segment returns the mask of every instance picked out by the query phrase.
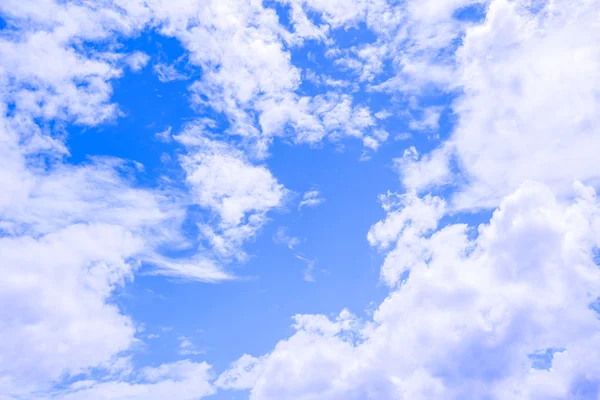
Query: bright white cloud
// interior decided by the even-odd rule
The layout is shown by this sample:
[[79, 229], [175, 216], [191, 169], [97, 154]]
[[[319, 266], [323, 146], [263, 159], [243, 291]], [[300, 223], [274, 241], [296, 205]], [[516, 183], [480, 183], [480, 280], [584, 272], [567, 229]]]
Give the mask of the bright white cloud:
[[139, 51], [137, 51], [126, 57], [126, 61], [132, 70], [136, 72], [139, 71], [146, 66], [150, 58], [147, 54]]
[[263, 359], [253, 357], [245, 353], [242, 357], [232, 363], [226, 371], [221, 374], [215, 382], [215, 384], [218, 388], [239, 390], [251, 389], [254, 385], [262, 372]]
[[112, 87], [109, 81], [122, 75], [121, 65], [125, 63], [135, 70], [143, 63], [141, 52], [125, 57], [109, 49], [85, 53], [81, 47], [83, 41], [112, 41], [115, 33], [130, 34], [140, 28], [141, 21], [118, 11], [115, 5], [107, 3], [97, 7], [86, 4], [62, 3], [44, 0], [24, 2], [9, 0], [0, 5], [3, 14], [11, 18], [16, 28], [11, 33], [0, 38], [0, 82], [4, 101], [15, 106], [17, 112], [29, 116], [48, 119], [57, 118], [76, 121], [81, 124], [92, 125], [116, 117], [117, 107], [110, 103]]
[[301, 15], [302, 20], [307, 19], [307, 13], [311, 11], [320, 14], [324, 22], [324, 27], [328, 27], [335, 28], [352, 26], [366, 17], [367, 11], [370, 7], [375, 10], [385, 7], [385, 2], [381, 1], [345, 0], [326, 1], [324, 0], [283, 0], [282, 3], [289, 3], [292, 7], [294, 11], [292, 21], [296, 26], [296, 30]]
[[411, 121], [409, 125], [411, 129], [420, 131], [427, 130], [434, 130], [439, 128], [439, 120], [441, 115], [440, 111], [438, 107], [429, 107], [423, 110], [421, 118]]
[[174, 363], [161, 365], [155, 368], [146, 368], [141, 371], [136, 378], [131, 381], [111, 381], [105, 382], [89, 380], [76, 382], [65, 390], [50, 398], [58, 400], [161, 400], [167, 398], [182, 400], [196, 400], [214, 394], [215, 390], [210, 383], [212, 376], [209, 365], [205, 363], [194, 363], [187, 360]]
[[392, 244], [396, 243], [396, 249], [387, 256], [381, 271], [382, 279], [391, 286], [397, 283], [402, 273], [415, 266], [410, 263], [417, 262], [423, 263], [426, 258], [426, 251], [424, 235], [434, 231], [440, 218], [444, 215], [445, 207], [445, 202], [439, 198], [430, 196], [419, 198], [413, 193], [398, 195], [391, 192], [384, 196], [379, 196], [383, 206], [387, 213], [386, 219], [375, 224], [370, 230], [367, 236], [369, 243], [382, 249], [386, 249]]
[[457, 56], [457, 82], [464, 93], [453, 106], [460, 120], [450, 140], [427, 159], [420, 162], [418, 175], [412, 167], [403, 175], [407, 187], [424, 188], [437, 177], [424, 171], [448, 169], [456, 162], [467, 182], [452, 199], [456, 208], [487, 207], [496, 205], [503, 196], [516, 188], [524, 179], [535, 179], [544, 182], [560, 193], [567, 193], [573, 178], [595, 185], [600, 182], [596, 161], [595, 149], [600, 147], [598, 107], [600, 103], [596, 94], [600, 87], [600, 49], [597, 45], [600, 35], [600, 28], [593, 17], [600, 5], [597, 1], [570, 2], [566, 1], [549, 2], [539, 10], [528, 6], [529, 2], [511, 2], [500, 0], [491, 2], [485, 22], [467, 30]]
[[402, 178], [402, 182], [408, 190], [413, 191], [421, 192], [432, 187], [446, 185], [454, 182], [455, 175], [451, 170], [447, 147], [443, 146], [421, 157], [414, 146], [411, 146], [405, 150], [402, 157], [394, 160], [395, 167]]
[[0, 285], [0, 296], [2, 303], [12, 305], [3, 309], [0, 329], [3, 339], [0, 348], [0, 393], [11, 394], [26, 393], [66, 374], [78, 374], [93, 365], [109, 364], [113, 356], [129, 347], [134, 339], [135, 328], [129, 318], [122, 315], [114, 305], [107, 304], [108, 299], [115, 287], [122, 286], [131, 276], [137, 265], [128, 262], [130, 257], [142, 250], [143, 242], [121, 227], [102, 224], [76, 224], [36, 239], [30, 237], [0, 238], [0, 251], [2, 255], [3, 279]]
[[[593, 191], [579, 184], [575, 185], [576, 198], [570, 203], [562, 203], [542, 184], [529, 182], [505, 199], [488, 224], [480, 225], [476, 239], [472, 239], [467, 225], [449, 225], [432, 234], [428, 233], [439, 217], [440, 199], [401, 199], [402, 210], [390, 210], [386, 220], [374, 226], [370, 238], [374, 244], [397, 243], [387, 257], [398, 268], [411, 268], [407, 280], [380, 305], [370, 322], [340, 316], [336, 322], [319, 315], [297, 318], [296, 334], [278, 343], [272, 352], [264, 356], [238, 378], [252, 383], [251, 399], [260, 400], [289, 398], [298, 399], [453, 399], [476, 398], [505, 399], [558, 399], [576, 397], [582, 386], [597, 387], [600, 377], [596, 351], [600, 338], [600, 321], [589, 305], [600, 296], [600, 271], [592, 259], [592, 249], [600, 244], [600, 205]], [[545, 349], [559, 349], [549, 370], [533, 369], [531, 356]], [[405, 259], [399, 261], [394, 254], [412, 246], [415, 238], [419, 238], [421, 251], [404, 254]]]
[[382, 142], [386, 141], [389, 137], [389, 133], [382, 129], [376, 129], [372, 131], [372, 136], [365, 136], [363, 139], [363, 145], [368, 148], [376, 152]]
[[[455, 88], [456, 72], [453, 43], [459, 40], [474, 23], [470, 21], [455, 18], [457, 12], [471, 6], [488, 3], [484, 0], [409, 0], [385, 12], [374, 13], [369, 20], [373, 29], [380, 33], [379, 47], [389, 47], [388, 53], [379, 51], [380, 57], [392, 59], [395, 70], [395, 76], [382, 83], [371, 85], [372, 90], [381, 90], [393, 93], [401, 92], [420, 93], [433, 85], [446, 90]], [[390, 38], [393, 44], [389, 46]]]
[[225, 256], [234, 256], [242, 259], [244, 255], [239, 248], [244, 241], [253, 236], [266, 220], [266, 213], [274, 208], [281, 207], [288, 191], [275, 179], [266, 167], [251, 164], [242, 152], [223, 142], [214, 141], [204, 136], [204, 132], [197, 125], [192, 125], [175, 138], [188, 146], [189, 152], [181, 157], [181, 163], [187, 175], [186, 180], [191, 189], [194, 202], [215, 212], [220, 217], [216, 228], [206, 224], [202, 225], [201, 229], [216, 251]]
[[315, 207], [324, 202], [325, 198], [320, 197], [320, 193], [319, 190], [311, 190], [304, 193], [303, 197], [298, 206], [298, 209], [302, 209], [304, 207]]
[[193, 281], [215, 283], [235, 279], [235, 276], [225, 270], [222, 264], [217, 262], [211, 257], [199, 255], [181, 259], [164, 257], [154, 254], [144, 257], [144, 261], [151, 264], [153, 268], [145, 273], [151, 275], [159, 275]]

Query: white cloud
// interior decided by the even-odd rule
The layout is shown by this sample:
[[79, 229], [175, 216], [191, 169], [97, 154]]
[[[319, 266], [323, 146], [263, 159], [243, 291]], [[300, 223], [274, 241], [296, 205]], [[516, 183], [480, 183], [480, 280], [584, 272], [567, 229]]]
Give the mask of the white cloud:
[[115, 53], [110, 45], [93, 52], [80, 51], [82, 42], [106, 41], [111, 45], [115, 33], [131, 34], [141, 27], [144, 21], [119, 11], [113, 3], [95, 7], [85, 4], [64, 4], [51, 1], [32, 1], [25, 3], [13, 0], [9, 0], [2, 3], [2, 12], [11, 19], [10, 34], [0, 37], [0, 86], [3, 90], [3, 100], [15, 105], [17, 113], [48, 119], [57, 118], [76, 121], [81, 124], [92, 125], [116, 117], [117, 107], [110, 103], [112, 88], [109, 80], [122, 76], [121, 63], [139, 66], [141, 54], [126, 56]]
[[[290, 2], [296, 16], [303, 14], [303, 19], [307, 18], [306, 13], [312, 11], [320, 14], [326, 26], [333, 28], [345, 27], [349, 27], [354, 25], [365, 17], [367, 10], [370, 5], [374, 8], [386, 3], [375, 1], [371, 2], [367, 1], [341, 0], [332, 1], [316, 0], [290, 0], [281, 2]], [[297, 23], [297, 17], [292, 20], [293, 23]]]
[[132, 230], [152, 229], [153, 226], [179, 217], [179, 210], [170, 207], [167, 201], [168, 194], [133, 188], [122, 174], [128, 174], [127, 165], [121, 160], [97, 158], [93, 163], [76, 167], [58, 164], [46, 170], [26, 169], [24, 159], [12, 154], [15, 159], [15, 164], [6, 165], [3, 174], [7, 180], [11, 178], [13, 183], [4, 193], [4, 201], [0, 205], [0, 212], [3, 216], [2, 229], [12, 234], [27, 232], [34, 233], [48, 233], [67, 226], [81, 222], [94, 222], [125, 226]]
[[159, 141], [163, 142], [168, 143], [172, 141], [172, 137], [171, 132], [172, 132], [172, 128], [170, 125], [168, 128], [162, 131], [155, 134], [155, 138]]
[[336, 59], [334, 64], [348, 70], [351, 70], [359, 76], [359, 82], [370, 82], [378, 75], [383, 72], [384, 60], [389, 57], [389, 44], [383, 41], [377, 41], [376, 43], [372, 43], [359, 46], [354, 46], [348, 50], [344, 56]]
[[221, 264], [209, 257], [198, 255], [186, 258], [179, 259], [175, 258], [168, 258], [156, 255], [152, 255], [144, 258], [145, 262], [152, 264], [153, 268], [145, 274], [159, 275], [193, 281], [215, 283], [235, 279], [235, 276], [224, 270]]
[[414, 130], [420, 130], [418, 131], [429, 130], [435, 130], [439, 128], [439, 120], [441, 115], [439, 107], [428, 107], [423, 110], [422, 115], [420, 119], [413, 120], [409, 123], [409, 127]]
[[169, 65], [161, 63], [157, 63], [159, 64], [154, 65], [153, 69], [157, 75], [158, 79], [163, 83], [180, 80], [185, 80], [189, 78], [186, 75], [180, 72], [176, 69], [174, 65]]
[[318, 26], [313, 23], [302, 9], [301, 5], [297, 2], [293, 2], [291, 6], [290, 14], [291, 20], [294, 26], [294, 38], [307, 39], [326, 40], [329, 29], [329, 26], [325, 25]]
[[448, 152], [447, 148], [443, 146], [421, 157], [414, 146], [411, 146], [405, 150], [401, 158], [394, 159], [394, 166], [402, 178], [402, 182], [407, 190], [421, 192], [434, 186], [441, 186], [453, 183], [456, 183], [457, 176], [450, 169]]
[[315, 265], [317, 261], [309, 259], [301, 255], [297, 254], [296, 253], [295, 257], [300, 260], [306, 263], [306, 267], [303, 271], [303, 280], [307, 282], [315, 282], [315, 280], [313, 274], [314, 265]]
[[382, 142], [386, 141], [389, 137], [389, 133], [382, 129], [375, 129], [372, 133], [373, 136], [365, 136], [363, 139], [363, 145], [368, 148], [374, 151], [377, 151]]
[[145, 337], [150, 340], [156, 339], [160, 337], [160, 334], [147, 334]]
[[471, 6], [487, 3], [487, 0], [410, 0], [394, 6], [377, 3], [368, 8], [366, 19], [368, 26], [378, 34], [378, 41], [366, 47], [369, 57], [363, 57], [363, 65], [377, 73], [381, 70], [381, 63], [390, 59], [394, 68], [394, 76], [381, 83], [375, 82], [368, 87], [372, 90], [382, 90], [392, 94], [403, 93], [422, 93], [432, 86], [446, 90], [455, 88], [456, 71], [453, 47], [461, 38], [469, 27], [473, 26], [474, 22], [455, 18], [457, 12]]
[[370, 136], [368, 136], [363, 139], [363, 145], [368, 148], [369, 148], [374, 151], [376, 151], [379, 147], [380, 143], [377, 140]]
[[393, 114], [387, 110], [383, 110], [376, 112], [374, 115], [376, 118], [380, 120], [384, 120], [392, 116], [393, 116]]
[[217, 252], [225, 256], [245, 257], [240, 247], [243, 242], [254, 235], [266, 221], [268, 211], [282, 206], [288, 191], [275, 179], [266, 167], [251, 164], [242, 152], [225, 143], [207, 139], [197, 126], [191, 125], [175, 139], [187, 145], [189, 152], [181, 157], [181, 163], [186, 173], [186, 181], [191, 189], [194, 202], [215, 212], [219, 217], [218, 226], [202, 225], [201, 230]]
[[422, 262], [426, 253], [423, 236], [436, 230], [438, 221], [445, 213], [445, 202], [437, 197], [427, 196], [419, 199], [413, 192], [402, 195], [389, 193], [384, 196], [379, 196], [383, 206], [387, 213], [386, 219], [372, 226], [367, 236], [369, 243], [382, 249], [387, 249], [392, 244], [396, 243], [396, 249], [388, 255], [381, 269], [381, 276], [384, 282], [391, 286], [397, 283], [402, 273], [413, 267], [412, 262]]
[[59, 392], [50, 398], [60, 400], [161, 400], [168, 398], [183, 400], [196, 400], [214, 394], [216, 390], [210, 385], [211, 375], [210, 366], [205, 363], [194, 363], [186, 360], [168, 364], [163, 364], [155, 368], [144, 368], [134, 381], [78, 381], [63, 391]]
[[[225, 114], [231, 122], [230, 132], [257, 141], [257, 155], [261, 152], [262, 142], [269, 143], [269, 132], [264, 139], [253, 121], [252, 112], [261, 112], [272, 102], [276, 104], [293, 97], [292, 93], [299, 83], [299, 71], [291, 65], [289, 53], [283, 49], [282, 41], [291, 38], [289, 33], [280, 27], [276, 13], [272, 9], [264, 8], [260, 2], [228, 1], [192, 2], [181, 0], [174, 4], [169, 1], [157, 1], [152, 7], [160, 26], [161, 33], [177, 38], [189, 53], [189, 62], [203, 69], [202, 78], [190, 86], [199, 107], [207, 106]], [[202, 100], [202, 96], [210, 97], [210, 104]]]
[[[335, 14], [329, 4], [318, 2], [303, 4], [295, 1], [290, 3], [295, 32], [291, 33], [280, 26], [276, 12], [259, 2], [233, 1], [214, 1], [195, 3], [180, 0], [175, 7], [169, 2], [156, 1], [152, 8], [162, 33], [177, 38], [189, 54], [189, 62], [203, 70], [202, 77], [191, 85], [192, 100], [199, 109], [209, 107], [227, 117], [230, 123], [227, 133], [244, 137], [248, 153], [260, 158], [268, 155], [268, 147], [274, 137], [288, 135], [298, 142], [316, 143], [329, 136], [334, 138], [344, 136], [363, 138], [365, 130], [370, 129], [375, 123], [367, 107], [352, 104], [352, 97], [331, 92], [318, 97], [299, 96], [296, 92], [301, 82], [300, 70], [292, 64], [289, 46], [298, 45], [306, 38], [324, 39], [328, 29], [325, 24], [317, 28], [306, 16], [307, 9], [312, 8], [327, 15], [327, 24], [339, 26], [351, 23], [365, 15], [354, 3], [347, 15], [342, 16], [337, 8]], [[341, 88], [347, 84], [343, 81], [322, 77], [322, 83]], [[385, 2], [377, 1], [373, 8], [385, 8]], [[372, 58], [369, 51], [363, 50], [365, 59]], [[368, 3], [360, 3], [360, 9], [367, 9]], [[365, 68], [365, 74], [374, 74]]]
[[[486, 21], [467, 30], [457, 54], [457, 83], [464, 94], [458, 98], [453, 107], [458, 117], [458, 124], [449, 141], [418, 168], [422, 170], [433, 164], [447, 167], [457, 164], [466, 182], [452, 200], [453, 206], [460, 209], [495, 206], [505, 194], [512, 191], [526, 179], [540, 180], [561, 193], [567, 193], [574, 178], [593, 185], [600, 185], [595, 149], [600, 147], [598, 107], [600, 103], [596, 94], [600, 87], [600, 49], [596, 44], [600, 38], [600, 27], [592, 20], [600, 6], [597, 1], [570, 2], [558, 1], [545, 3], [539, 10], [529, 7], [527, 1], [513, 2], [498, 0], [490, 3]], [[425, 174], [420, 177], [408, 176], [405, 180], [407, 186], [426, 188], [431, 178]]]
[[[351, 86], [351, 82], [344, 80], [340, 79], [336, 79], [326, 74], [317, 74], [313, 71], [309, 70], [306, 70], [304, 75], [306, 80], [313, 82], [315, 85], [332, 87], [333, 88], [345, 88]], [[352, 87], [355, 88], [356, 86]]]
[[178, 336], [179, 344], [178, 348], [179, 354], [186, 356], [193, 355], [201, 355], [206, 353], [206, 351], [197, 349], [193, 342], [188, 337], [184, 336]]
[[245, 354], [230, 365], [228, 369], [220, 375], [215, 382], [215, 386], [225, 389], [231, 389], [238, 390], [251, 389], [262, 372], [262, 359], [253, 357], [247, 354]]
[[325, 201], [325, 199], [321, 197], [319, 197], [321, 193], [317, 190], [311, 190], [304, 193], [303, 197], [298, 206], [298, 209], [302, 209], [304, 207], [315, 207]]
[[128, 260], [143, 249], [143, 241], [121, 227], [104, 224], [76, 224], [36, 238], [26, 236], [0, 238], [0, 249], [3, 277], [0, 287], [0, 296], [3, 304], [12, 304], [2, 310], [0, 331], [3, 339], [0, 345], [0, 394], [17, 394], [40, 388], [65, 374], [76, 374], [84, 372], [90, 366], [109, 364], [117, 353], [128, 349], [134, 340], [135, 329], [130, 319], [120, 313], [116, 306], [108, 304], [108, 299], [115, 288], [121, 286], [131, 277], [137, 265]]
[[397, 133], [394, 137], [394, 140], [407, 140], [411, 138], [412, 136], [413, 135], [407, 132], [403, 132], [398, 134]]
[[287, 246], [291, 251], [300, 243], [299, 239], [293, 236], [288, 236], [286, 232], [286, 228], [281, 227], [277, 229], [276, 233], [273, 237], [273, 241], [277, 244], [283, 244]]
[[126, 57], [126, 61], [130, 67], [132, 71], [139, 71], [146, 66], [150, 58], [147, 54], [139, 51], [137, 51]]
[[295, 141], [302, 143], [318, 143], [326, 137], [335, 140], [344, 137], [361, 138], [375, 126], [375, 120], [372, 116], [369, 108], [354, 103], [352, 95], [329, 92], [324, 95], [317, 95], [313, 97], [288, 98], [278, 103], [268, 101], [264, 103], [265, 107], [260, 117], [260, 124], [264, 132], [272, 134], [281, 130], [287, 125], [292, 126], [296, 134]]
[[[600, 244], [600, 205], [592, 189], [575, 184], [576, 198], [567, 204], [557, 200], [548, 188], [538, 183], [529, 182], [505, 199], [488, 224], [480, 225], [476, 239], [466, 224], [448, 225], [431, 235], [428, 228], [435, 227], [440, 199], [401, 199], [401, 210], [390, 209], [388, 218], [373, 228], [370, 240], [376, 244], [398, 243], [387, 256], [390, 262], [397, 262], [394, 253], [407, 247], [405, 241], [419, 238], [424, 251], [405, 255], [404, 267], [410, 267], [410, 276], [377, 308], [372, 321], [360, 321], [346, 315], [332, 321], [321, 315], [296, 317], [296, 333], [276, 345], [272, 352], [253, 361], [246, 372], [226, 373], [230, 378], [229, 387], [236, 387], [236, 378], [245, 383], [238, 386], [251, 389], [251, 400], [283, 399], [453, 399], [476, 398], [505, 399], [559, 399], [593, 395], [600, 381], [597, 350], [600, 343], [600, 320], [588, 306], [600, 296], [600, 271], [591, 256], [592, 249]], [[545, 349], [562, 349], [554, 355], [550, 370], [535, 369], [529, 356]], [[412, 229], [415, 235], [405, 234]]]

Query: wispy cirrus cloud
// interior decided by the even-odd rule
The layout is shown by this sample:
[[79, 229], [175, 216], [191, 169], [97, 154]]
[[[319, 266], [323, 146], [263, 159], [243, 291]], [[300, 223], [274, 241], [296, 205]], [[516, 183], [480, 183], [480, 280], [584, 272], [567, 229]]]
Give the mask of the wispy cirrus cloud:
[[286, 233], [286, 228], [280, 226], [273, 237], [273, 241], [277, 244], [283, 244], [292, 250], [300, 244], [300, 240], [296, 237], [290, 236]]

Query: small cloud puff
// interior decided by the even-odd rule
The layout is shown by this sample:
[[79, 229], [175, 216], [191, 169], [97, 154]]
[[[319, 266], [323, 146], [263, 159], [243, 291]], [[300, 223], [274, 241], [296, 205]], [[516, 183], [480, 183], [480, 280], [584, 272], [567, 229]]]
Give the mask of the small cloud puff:
[[168, 128], [163, 131], [156, 133], [155, 136], [156, 140], [160, 141], [161, 142], [168, 143], [172, 141], [172, 137], [171, 132], [172, 132], [172, 128], [170, 125]]
[[280, 227], [277, 231], [273, 238], [274, 243], [279, 244], [283, 244], [287, 246], [292, 251], [301, 241], [297, 238], [292, 236], [288, 236], [286, 232], [286, 228]]
[[302, 200], [299, 204], [298, 208], [299, 210], [303, 208], [304, 207], [315, 207], [325, 201], [325, 199], [320, 197], [319, 198], [320, 192], [317, 190], [312, 190], [305, 193]]
[[144, 68], [147, 64], [150, 58], [147, 54], [137, 51], [125, 57], [125, 61], [132, 71], [137, 72]]

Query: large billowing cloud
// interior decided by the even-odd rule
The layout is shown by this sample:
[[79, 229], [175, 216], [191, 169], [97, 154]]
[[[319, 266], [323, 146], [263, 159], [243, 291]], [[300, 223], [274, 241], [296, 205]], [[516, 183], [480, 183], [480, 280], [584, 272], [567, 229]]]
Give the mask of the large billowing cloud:
[[437, 184], [457, 185], [459, 190], [452, 198], [453, 206], [461, 209], [496, 206], [503, 196], [514, 190], [526, 179], [538, 180], [561, 192], [567, 193], [574, 178], [597, 186], [600, 176], [596, 167], [595, 149], [600, 146], [599, 126], [600, 49], [597, 45], [600, 35], [600, 25], [596, 17], [599, 6], [598, 1], [554, 1], [536, 6], [527, 1], [491, 1], [484, 22], [467, 30], [456, 56], [457, 69], [454, 83], [463, 93], [453, 106], [459, 122], [452, 136], [439, 150], [415, 163], [411, 156], [399, 162], [404, 185], [421, 191]]
[[[504, 199], [489, 222], [479, 226], [476, 233], [467, 224], [448, 225], [432, 233], [438, 206], [436, 201], [402, 206], [410, 210], [410, 226], [392, 210], [385, 222], [374, 227], [373, 243], [396, 243], [385, 260], [399, 271], [387, 282], [395, 288], [375, 312], [372, 321], [360, 321], [346, 311], [334, 320], [318, 315], [296, 315], [296, 334], [276, 345], [272, 352], [251, 363], [246, 356], [238, 362], [249, 366], [241, 373], [237, 364], [218, 380], [225, 387], [239, 388], [239, 382], [251, 389], [251, 399], [533, 399], [598, 398], [600, 384], [599, 353], [600, 321], [591, 306], [600, 297], [600, 268], [593, 262], [593, 251], [600, 243], [600, 204], [593, 190], [580, 184], [575, 184], [575, 198], [567, 204], [561, 203], [545, 185], [529, 182]], [[401, 280], [401, 271], [409, 271], [408, 277]]]

